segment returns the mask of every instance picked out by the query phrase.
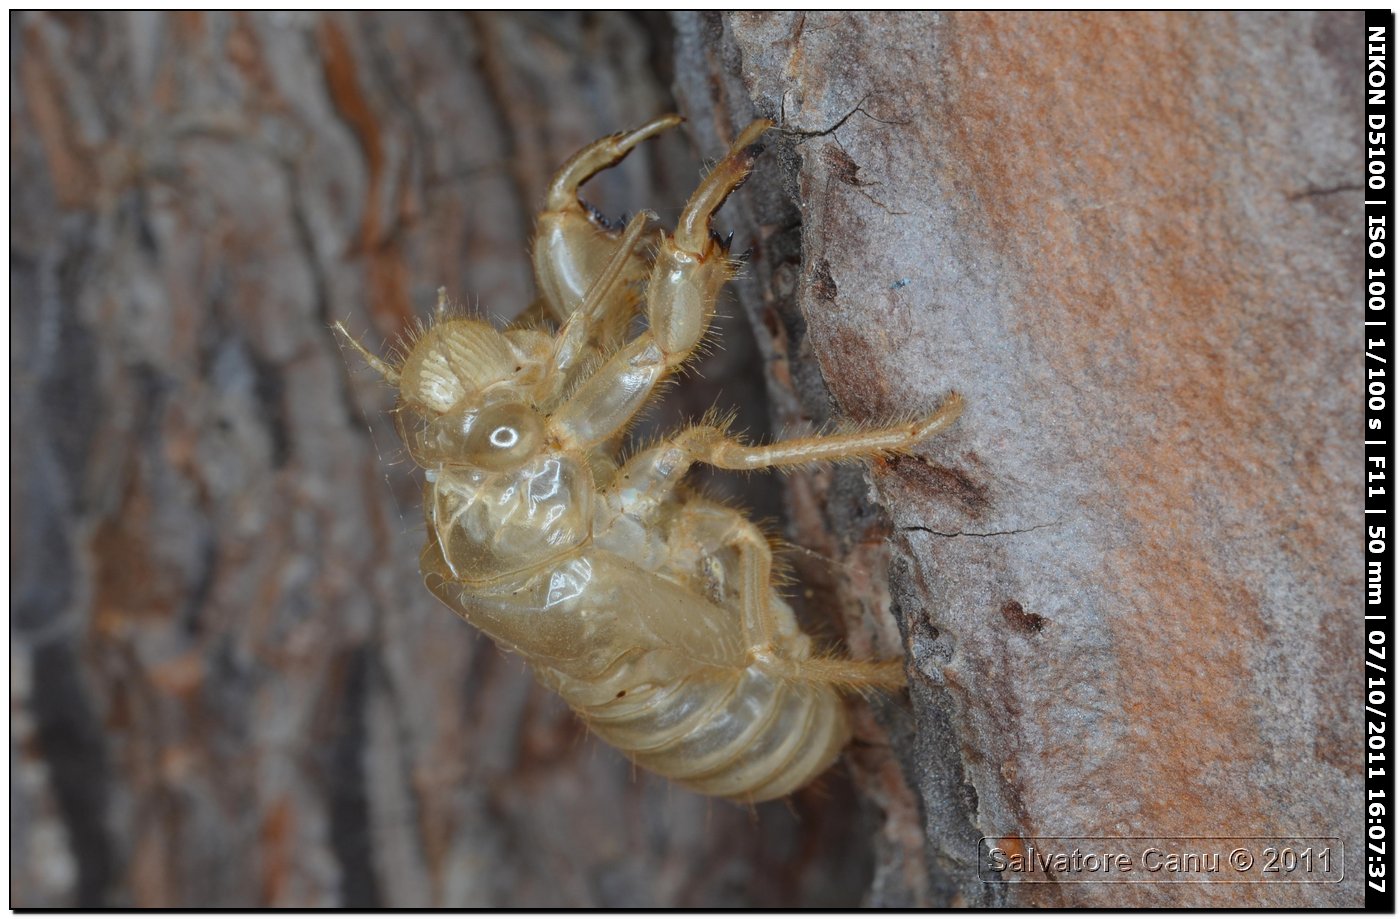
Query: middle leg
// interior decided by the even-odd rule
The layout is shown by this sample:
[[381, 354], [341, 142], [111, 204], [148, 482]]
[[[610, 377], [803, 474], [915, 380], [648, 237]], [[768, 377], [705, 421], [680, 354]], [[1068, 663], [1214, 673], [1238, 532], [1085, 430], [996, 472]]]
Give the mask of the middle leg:
[[702, 462], [724, 469], [749, 470], [869, 457], [881, 454], [906, 452], [916, 445], [951, 425], [961, 414], [963, 402], [959, 394], [953, 393], [936, 409], [925, 417], [899, 424], [861, 429], [838, 434], [805, 437], [764, 445], [750, 445], [729, 434], [722, 428], [703, 426], [688, 428], [677, 437], [677, 445], [693, 457], [692, 462]]
[[[693, 427], [679, 433], [673, 439], [633, 456], [603, 492], [614, 512], [645, 528], [661, 525], [668, 508], [676, 508], [675, 497], [690, 467], [699, 461], [734, 470], [793, 465], [904, 450], [951, 424], [961, 410], [961, 399], [955, 395], [927, 417], [901, 425], [823, 437], [804, 438], [763, 446], [746, 445], [715, 427]], [[810, 656], [802, 643], [788, 640], [796, 628], [787, 606], [776, 607], [772, 581], [772, 554], [766, 540], [750, 522], [727, 508], [713, 508], [721, 516], [700, 526], [693, 522], [671, 536], [714, 551], [725, 547], [736, 551], [735, 577], [738, 603], [747, 643], [755, 660], [784, 679], [802, 683], [829, 685], [842, 690], [892, 689], [904, 685], [903, 661], [856, 661], [837, 656]], [[680, 509], [681, 518], [696, 516], [702, 509], [692, 505]]]
[[885, 453], [902, 453], [954, 423], [963, 409], [962, 397], [955, 392], [928, 416], [905, 423], [828, 435], [798, 438], [765, 445], [748, 445], [719, 427], [701, 424], [683, 430], [667, 441], [635, 455], [623, 466], [613, 484], [628, 495], [627, 502], [639, 508], [652, 508], [671, 496], [693, 464], [704, 463], [725, 469], [752, 470], [867, 457]]

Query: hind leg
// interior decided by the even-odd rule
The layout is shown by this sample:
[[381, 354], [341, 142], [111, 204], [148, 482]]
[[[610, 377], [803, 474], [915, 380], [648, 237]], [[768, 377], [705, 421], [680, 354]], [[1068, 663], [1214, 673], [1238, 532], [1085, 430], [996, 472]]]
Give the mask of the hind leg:
[[772, 585], [772, 554], [767, 542], [753, 526], [744, 521], [743, 525], [735, 528], [730, 535], [730, 542], [738, 551], [739, 603], [746, 639], [754, 660], [783, 679], [797, 683], [829, 686], [846, 691], [893, 690], [905, 685], [903, 661], [858, 661], [836, 656], [813, 657], [810, 653], [810, 639], [803, 634], [796, 644], [785, 634], [798, 629], [791, 611], [785, 604], [778, 606]]
[[[754, 658], [783, 679], [851, 691], [888, 690], [905, 686], [903, 661], [857, 661], [835, 656], [813, 657], [801, 642], [791, 643], [787, 636], [800, 635], [790, 610], [773, 595], [772, 551], [760, 531], [733, 510], [715, 506], [707, 519], [698, 516], [702, 506], [692, 500], [678, 509], [683, 522], [672, 533], [672, 541], [688, 545], [695, 556], [689, 564], [703, 574], [702, 561], [728, 548], [736, 557], [721, 570], [734, 595], [726, 600], [740, 611], [746, 642]], [[951, 424], [961, 410], [962, 402], [955, 394], [927, 417], [909, 423], [834, 436], [805, 438], [762, 446], [745, 445], [715, 426], [686, 428], [670, 440], [633, 456], [601, 493], [618, 520], [629, 520], [632, 526], [657, 527], [676, 507], [676, 495], [691, 465], [703, 461], [720, 467], [749, 469], [835, 460], [906, 449]]]
[[694, 571], [696, 580], [712, 601], [738, 610], [745, 642], [752, 660], [784, 681], [815, 686], [827, 686], [843, 691], [893, 690], [905, 685], [903, 661], [856, 661], [841, 656], [813, 656], [811, 638], [801, 631], [790, 607], [776, 595], [773, 582], [773, 557], [769, 543], [757, 527], [730, 508], [695, 500], [680, 510], [679, 519], [668, 535], [682, 567]]

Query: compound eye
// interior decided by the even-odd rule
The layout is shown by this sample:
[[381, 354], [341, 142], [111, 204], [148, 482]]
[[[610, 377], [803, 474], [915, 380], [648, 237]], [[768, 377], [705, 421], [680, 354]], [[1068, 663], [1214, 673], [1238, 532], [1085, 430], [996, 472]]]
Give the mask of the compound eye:
[[506, 471], [520, 466], [534, 453], [541, 440], [543, 425], [538, 415], [527, 406], [514, 402], [485, 407], [472, 423], [467, 446], [467, 462], [492, 472]]
[[507, 425], [502, 425], [491, 432], [488, 439], [492, 446], [502, 449], [508, 449], [514, 447], [521, 438], [520, 432], [517, 428]]

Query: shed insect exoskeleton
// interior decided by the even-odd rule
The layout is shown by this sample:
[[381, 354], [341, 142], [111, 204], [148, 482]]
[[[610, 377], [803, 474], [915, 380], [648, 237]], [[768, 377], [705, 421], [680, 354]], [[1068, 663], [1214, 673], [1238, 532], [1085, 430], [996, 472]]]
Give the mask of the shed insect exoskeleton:
[[[771, 583], [771, 548], [759, 529], [739, 512], [695, 495], [683, 485], [693, 464], [750, 470], [904, 451], [953, 422], [962, 408], [957, 394], [924, 419], [881, 428], [755, 446], [741, 442], [719, 426], [692, 426], [624, 459], [617, 456], [619, 436], [664, 378], [681, 368], [701, 342], [734, 264], [711, 232], [711, 217], [751, 170], [767, 120], [751, 124], [688, 201], [673, 234], [661, 232], [653, 254], [643, 243], [654, 214], [640, 213], [621, 232], [601, 226], [579, 200], [578, 185], [624, 158], [635, 145], [681, 122], [672, 114], [589, 145], [566, 163], [552, 180], [534, 243], [534, 269], [546, 319], [536, 326], [498, 330], [478, 319], [448, 317], [441, 299], [436, 322], [407, 343], [402, 362], [381, 361], [335, 326], [375, 370], [398, 389], [397, 426], [410, 455], [426, 472], [424, 498], [427, 538], [420, 562], [427, 586], [453, 611], [526, 660], [543, 683], [560, 694], [596, 734], [642, 766], [702, 793], [755, 802], [789, 794], [828, 768], [851, 734], [841, 692], [903, 685], [902, 661], [865, 662], [818, 654]], [[627, 338], [636, 311], [646, 313], [646, 330]]]

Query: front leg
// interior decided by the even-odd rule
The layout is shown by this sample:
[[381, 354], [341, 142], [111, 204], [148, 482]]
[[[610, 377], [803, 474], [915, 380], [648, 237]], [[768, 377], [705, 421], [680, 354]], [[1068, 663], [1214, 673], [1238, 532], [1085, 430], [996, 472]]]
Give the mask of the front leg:
[[[617, 164], [642, 142], [680, 124], [683, 119], [673, 114], [659, 117], [630, 132], [615, 134], [597, 141], [575, 154], [553, 177], [546, 197], [545, 208], [538, 216], [532, 256], [537, 285], [544, 308], [557, 322], [563, 322], [579, 305], [598, 274], [623, 243], [618, 234], [601, 223], [600, 218], [579, 200], [579, 187], [596, 174]], [[640, 280], [645, 271], [645, 263], [629, 249], [624, 281]]]
[[704, 179], [685, 207], [674, 236], [664, 235], [646, 288], [648, 329], [616, 352], [551, 417], [551, 430], [564, 448], [587, 449], [619, 433], [651, 397], [658, 383], [691, 357], [709, 326], [721, 287], [732, 277], [735, 269], [725, 246], [713, 237], [710, 227], [715, 212], [748, 175], [761, 148], [752, 143], [772, 122], [758, 121], [744, 130], [722, 162]]
[[580, 306], [569, 315], [555, 337], [548, 373], [549, 389], [543, 394], [547, 404], [553, 404], [575, 381], [575, 372], [585, 357], [593, 353], [601, 344], [599, 340], [605, 333], [607, 311], [622, 281], [626, 264], [651, 219], [657, 215], [650, 211], [642, 211], [633, 218], [625, 229], [617, 250], [590, 287]]

